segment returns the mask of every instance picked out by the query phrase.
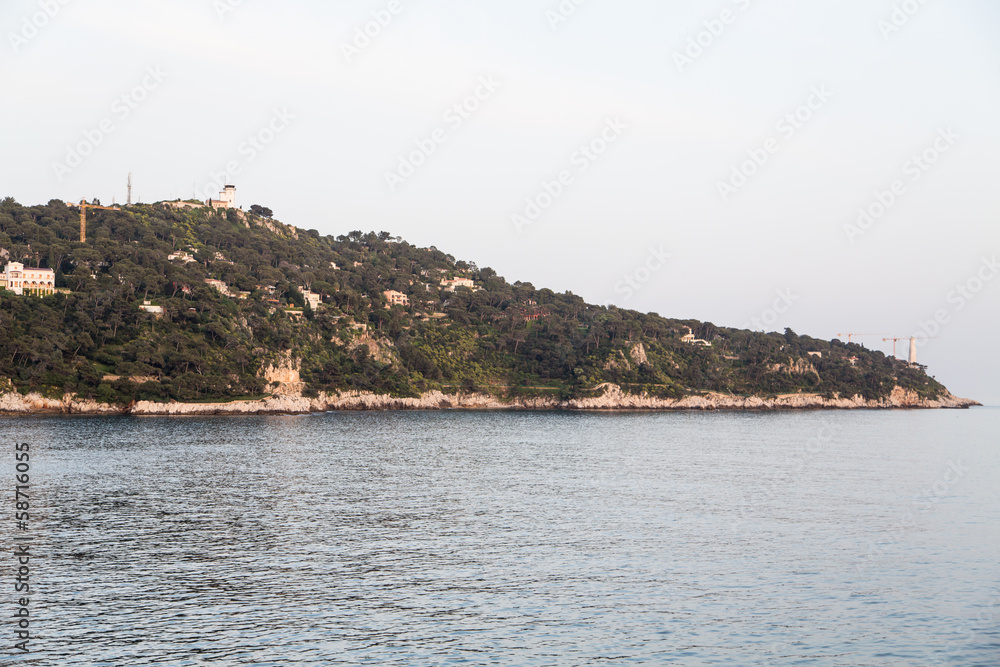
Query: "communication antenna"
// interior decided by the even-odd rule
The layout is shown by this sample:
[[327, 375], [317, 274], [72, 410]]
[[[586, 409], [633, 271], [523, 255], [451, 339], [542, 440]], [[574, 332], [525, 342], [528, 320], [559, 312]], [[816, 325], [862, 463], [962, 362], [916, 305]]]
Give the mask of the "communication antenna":
[[128, 181], [127, 188], [128, 192], [127, 197], [127, 205], [130, 206], [132, 205], [132, 176], [131, 171], [128, 175]]

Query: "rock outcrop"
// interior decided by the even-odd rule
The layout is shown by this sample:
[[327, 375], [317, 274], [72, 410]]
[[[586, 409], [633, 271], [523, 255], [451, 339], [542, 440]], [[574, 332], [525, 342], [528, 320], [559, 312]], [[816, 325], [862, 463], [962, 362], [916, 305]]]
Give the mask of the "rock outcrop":
[[367, 348], [368, 355], [376, 361], [383, 364], [397, 365], [398, 361], [393, 355], [394, 345], [388, 339], [382, 338], [374, 338], [366, 332], [352, 342], [348, 346], [348, 350], [353, 352], [362, 347]]
[[301, 381], [300, 372], [300, 363], [293, 359], [290, 351], [282, 354], [276, 362], [262, 369], [262, 375], [267, 382], [275, 386], [274, 393], [281, 396], [298, 395], [305, 389], [305, 384]]
[[634, 362], [639, 365], [648, 364], [648, 360], [645, 348], [642, 342], [637, 343], [631, 348], [630, 355]]
[[57, 399], [49, 398], [35, 393], [24, 395], [15, 392], [0, 394], [0, 414], [79, 414], [110, 415], [127, 413], [128, 407], [104, 404], [70, 395]]
[[897, 387], [888, 398], [869, 401], [860, 396], [828, 399], [814, 394], [792, 394], [771, 398], [710, 394], [671, 399], [625, 393], [615, 384], [605, 384], [597, 388], [601, 395], [589, 398], [578, 398], [563, 401], [552, 397], [536, 397], [505, 399], [478, 393], [448, 395], [437, 391], [429, 392], [418, 398], [398, 398], [365, 392], [346, 392], [307, 398], [298, 393], [279, 394], [263, 399], [212, 404], [162, 403], [139, 401], [126, 408], [82, 400], [69, 396], [61, 400], [46, 398], [34, 393], [24, 396], [14, 393], [0, 394], [0, 414], [27, 414], [50, 413], [75, 414], [126, 414], [148, 416], [294, 414], [334, 411], [379, 410], [429, 410], [452, 409], [495, 410], [572, 410], [591, 411], [614, 410], [761, 410], [828, 409], [919, 409], [966, 408], [981, 405], [975, 401], [959, 398], [949, 394], [935, 400], [921, 399], [915, 392]]

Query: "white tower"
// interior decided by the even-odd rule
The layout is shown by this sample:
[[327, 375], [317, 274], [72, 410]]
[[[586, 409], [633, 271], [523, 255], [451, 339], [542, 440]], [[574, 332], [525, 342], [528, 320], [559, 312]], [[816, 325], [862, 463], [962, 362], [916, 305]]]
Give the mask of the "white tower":
[[222, 201], [226, 202], [228, 207], [235, 207], [236, 187], [233, 185], [225, 185], [224, 189], [221, 194]]
[[910, 340], [909, 363], [914, 366], [917, 362], [917, 345], [915, 337], [911, 337]]

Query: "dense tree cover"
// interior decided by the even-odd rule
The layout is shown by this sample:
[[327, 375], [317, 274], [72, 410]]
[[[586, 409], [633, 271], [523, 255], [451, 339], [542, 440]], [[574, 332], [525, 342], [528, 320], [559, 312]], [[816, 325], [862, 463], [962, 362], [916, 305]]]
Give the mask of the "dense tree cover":
[[[0, 259], [55, 269], [57, 285], [72, 292], [41, 298], [0, 292], [0, 380], [23, 392], [72, 393], [105, 401], [158, 400], [213, 400], [269, 393], [262, 370], [289, 354], [299, 362], [307, 392], [355, 389], [411, 396], [432, 388], [454, 391], [477, 389], [507, 395], [551, 392], [564, 396], [591, 395], [600, 384], [613, 381], [630, 391], [677, 397], [704, 391], [765, 395], [802, 392], [879, 398], [898, 385], [937, 397], [945, 389], [919, 369], [856, 345], [814, 339], [791, 332], [765, 334], [587, 304], [578, 296], [506, 281], [492, 270], [459, 260], [435, 248], [418, 248], [388, 234], [356, 231], [335, 238], [273, 221], [270, 209], [255, 205], [251, 212], [145, 205], [89, 213], [87, 243], [79, 243], [78, 211], [57, 200], [27, 208], [8, 198], [0, 202]], [[477, 289], [441, 290], [443, 278], [471, 277]], [[382, 292], [393, 289], [409, 296], [410, 306], [388, 306]], [[226, 296], [204, 282], [219, 279], [247, 298]], [[303, 296], [302, 289], [323, 295], [323, 305], [314, 311]], [[145, 299], [165, 308], [162, 319], [139, 308]], [[681, 340], [688, 328], [712, 347], [695, 346]], [[167, 257], [178, 250], [189, 253], [194, 261]]]

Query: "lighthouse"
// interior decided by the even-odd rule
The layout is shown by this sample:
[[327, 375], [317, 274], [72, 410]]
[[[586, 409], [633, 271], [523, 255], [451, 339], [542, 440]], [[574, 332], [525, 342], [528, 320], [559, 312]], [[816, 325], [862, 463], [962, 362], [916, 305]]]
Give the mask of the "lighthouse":
[[220, 193], [220, 199], [210, 199], [205, 203], [215, 209], [222, 209], [235, 208], [236, 194], [236, 185], [225, 185], [223, 190]]

